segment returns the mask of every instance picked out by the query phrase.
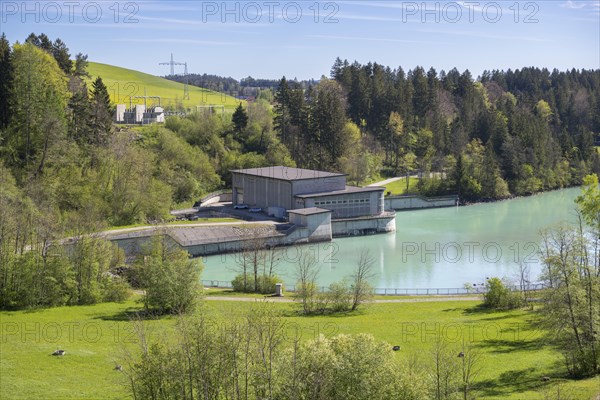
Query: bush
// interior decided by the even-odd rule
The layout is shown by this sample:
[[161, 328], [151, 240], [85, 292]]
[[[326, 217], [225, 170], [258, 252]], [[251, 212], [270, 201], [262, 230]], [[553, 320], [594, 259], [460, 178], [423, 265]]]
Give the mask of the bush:
[[346, 280], [341, 281], [332, 283], [329, 287], [329, 291], [323, 294], [328, 298], [330, 306], [332, 312], [338, 312], [347, 311], [352, 308], [352, 291], [348, 284]]
[[129, 298], [131, 294], [131, 290], [129, 285], [126, 280], [121, 277], [117, 276], [106, 276], [103, 286], [103, 302], [118, 302], [120, 303], [125, 301]]
[[258, 276], [258, 289], [256, 292], [255, 289], [254, 274], [246, 274], [246, 280], [244, 280], [244, 274], [240, 272], [232, 281], [232, 285], [235, 292], [251, 293], [272, 294], [276, 292], [276, 284], [283, 281], [276, 275], [271, 275], [271, 276], [264, 274]]
[[519, 307], [523, 303], [518, 293], [511, 292], [499, 278], [490, 278], [486, 284], [486, 292], [484, 295], [484, 301], [483, 305], [488, 308], [497, 309], [514, 309]]
[[175, 314], [189, 312], [194, 309], [198, 297], [201, 292], [199, 280], [202, 267], [197, 261], [190, 260], [187, 252], [183, 250], [167, 236], [154, 236], [149, 247], [144, 249], [137, 262], [137, 268], [140, 273], [140, 281], [145, 289], [143, 300], [146, 309], [159, 314]]

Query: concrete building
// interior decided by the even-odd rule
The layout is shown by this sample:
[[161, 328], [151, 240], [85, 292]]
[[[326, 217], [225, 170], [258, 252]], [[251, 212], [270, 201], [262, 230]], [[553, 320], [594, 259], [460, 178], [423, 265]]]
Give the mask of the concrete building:
[[136, 105], [130, 109], [126, 109], [126, 104], [117, 104], [114, 118], [116, 123], [125, 124], [143, 124], [141, 125], [156, 123], [165, 123], [165, 117], [164, 108], [157, 106], [146, 109], [146, 105], [140, 104]]
[[289, 222], [295, 225], [299, 229], [304, 229], [307, 233], [303, 235], [307, 237], [308, 242], [330, 241], [332, 239], [331, 216], [331, 210], [313, 207], [294, 210], [288, 210]]
[[232, 204], [246, 204], [252, 207], [259, 207], [274, 213], [273, 209], [278, 208], [286, 211], [317, 207], [331, 211], [333, 219], [381, 215], [384, 211], [384, 187], [362, 187], [346, 186], [346, 174], [336, 173], [279, 166], [238, 170], [232, 170]]

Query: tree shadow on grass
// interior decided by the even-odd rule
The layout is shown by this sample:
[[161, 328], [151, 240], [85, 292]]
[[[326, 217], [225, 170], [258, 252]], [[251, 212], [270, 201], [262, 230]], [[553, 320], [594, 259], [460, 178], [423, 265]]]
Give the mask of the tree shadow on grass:
[[551, 381], [545, 381], [544, 377], [548, 375], [534, 367], [517, 370], [507, 371], [500, 374], [497, 378], [485, 380], [477, 382], [476, 389], [482, 397], [487, 397], [494, 398], [506, 395], [531, 391], [538, 391], [549, 385]]
[[537, 351], [547, 346], [547, 332], [541, 329], [539, 324], [536, 323], [535, 319], [528, 319], [517, 323], [501, 325], [491, 322], [482, 326], [483, 334], [483, 340], [479, 341], [477, 346], [485, 350], [490, 353], [509, 353], [523, 351]]
[[[479, 315], [488, 317], [484, 318], [480, 318], [479, 321], [494, 321], [513, 318], [516, 317], [510, 312], [518, 310], [497, 310], [488, 308], [480, 304], [476, 306], [462, 309], [463, 315], [470, 316], [477, 316]], [[451, 309], [447, 311], [452, 311]]]
[[471, 307], [463, 309], [463, 314], [468, 315], [487, 314], [491, 314], [502, 313], [506, 310], [499, 310], [491, 309], [486, 307], [482, 304], [478, 304], [478, 305]]
[[498, 312], [502, 312], [500, 311], [492, 310], [483, 306], [482, 304], [478, 304], [478, 305], [471, 307], [466, 308], [462, 307], [448, 308], [441, 311], [446, 312], [461, 312], [461, 313], [466, 315], [483, 314], [490, 314]]
[[538, 338], [527, 340], [520, 340], [517, 338], [511, 339], [510, 337], [503, 339], [489, 339], [479, 342], [477, 347], [484, 349], [489, 353], [502, 354], [506, 354], [521, 351], [536, 351], [541, 349], [545, 346], [545, 342], [544, 338]]
[[292, 317], [315, 318], [323, 317], [332, 318], [345, 318], [363, 316], [367, 314], [364, 306], [357, 309], [353, 311], [348, 310], [346, 311], [339, 311], [327, 310], [323, 312], [316, 312], [305, 314], [303, 311], [301, 306], [295, 307], [285, 310], [281, 310], [281, 317]]
[[99, 319], [105, 321], [117, 321], [126, 322], [138, 320], [154, 320], [161, 319], [165, 317], [169, 317], [171, 315], [159, 314], [150, 310], [146, 310], [134, 307], [130, 307], [126, 309], [114, 314], [97, 316], [93, 319]]

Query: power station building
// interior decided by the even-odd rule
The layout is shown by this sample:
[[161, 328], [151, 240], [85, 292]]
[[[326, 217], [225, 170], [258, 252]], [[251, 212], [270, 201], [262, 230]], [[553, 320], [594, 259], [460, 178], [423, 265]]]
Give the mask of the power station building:
[[126, 109], [126, 104], [117, 104], [114, 116], [114, 121], [119, 124], [142, 124], [165, 123], [165, 117], [164, 110], [161, 106], [151, 107], [147, 109], [145, 105], [141, 104], [136, 105], [129, 109]]
[[279, 166], [237, 170], [232, 170], [232, 204], [246, 204], [252, 207], [258, 207], [268, 210], [269, 214], [280, 216], [291, 210], [306, 209], [319, 209], [330, 210], [332, 219], [352, 218], [381, 215], [384, 211], [384, 187], [358, 187], [346, 185], [346, 174], [336, 173]]

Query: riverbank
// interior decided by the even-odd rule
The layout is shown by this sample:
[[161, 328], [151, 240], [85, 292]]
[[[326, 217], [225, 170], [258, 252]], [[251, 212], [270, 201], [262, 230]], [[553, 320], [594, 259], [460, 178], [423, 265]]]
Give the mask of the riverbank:
[[504, 198], [490, 199], [478, 199], [480, 200], [470, 202], [466, 201], [460, 201], [459, 204], [461, 206], [468, 206], [482, 204], [496, 203], [506, 201], [527, 198], [543, 195], [547, 193], [557, 192], [565, 190], [574, 189], [579, 189], [582, 187], [579, 185], [574, 185], [569, 187], [546, 190], [525, 195], [512, 195], [508, 197]]

